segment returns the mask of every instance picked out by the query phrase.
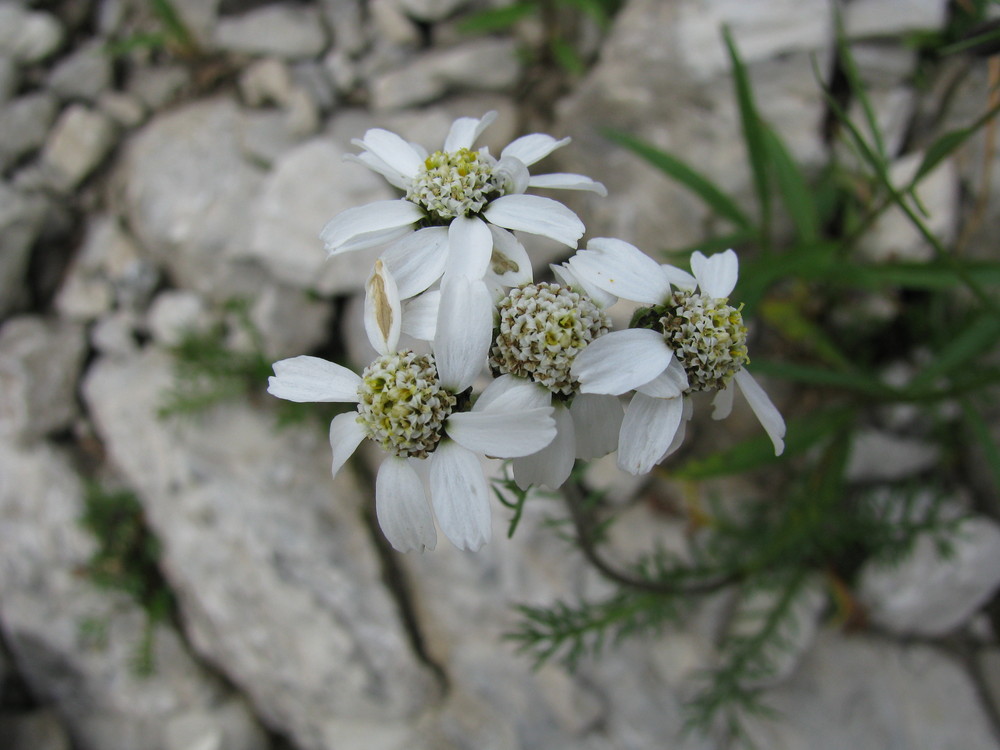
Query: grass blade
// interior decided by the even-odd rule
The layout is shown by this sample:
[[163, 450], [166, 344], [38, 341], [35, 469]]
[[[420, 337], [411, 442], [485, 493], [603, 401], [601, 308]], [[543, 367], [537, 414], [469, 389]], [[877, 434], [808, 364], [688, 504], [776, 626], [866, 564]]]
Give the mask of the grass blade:
[[774, 170], [774, 175], [778, 190], [788, 214], [794, 225], [799, 243], [813, 244], [820, 236], [818, 211], [813, 198], [813, 194], [799, 166], [773, 128], [763, 126], [764, 137], [769, 161]]

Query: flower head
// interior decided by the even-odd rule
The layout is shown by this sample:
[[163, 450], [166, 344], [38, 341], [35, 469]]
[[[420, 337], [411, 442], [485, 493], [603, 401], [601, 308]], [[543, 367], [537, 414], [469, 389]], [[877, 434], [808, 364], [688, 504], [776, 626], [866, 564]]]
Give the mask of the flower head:
[[398, 282], [401, 298], [412, 297], [428, 288], [443, 275], [463, 275], [476, 279], [491, 275], [510, 287], [531, 280], [530, 263], [526, 253], [511, 231], [520, 231], [545, 236], [574, 248], [585, 228], [574, 212], [555, 200], [525, 193], [531, 187], [583, 190], [606, 194], [603, 185], [579, 174], [530, 175], [529, 167], [569, 141], [537, 133], [518, 138], [503, 149], [498, 160], [486, 148], [472, 149], [476, 140], [497, 115], [493, 111], [480, 118], [459, 118], [453, 124], [441, 150], [430, 153], [387, 130], [371, 129], [356, 144], [363, 150], [353, 158], [378, 173], [403, 192], [405, 197], [348, 209], [332, 219], [320, 235], [330, 255], [388, 244], [383, 260]]
[[[497, 379], [471, 404], [469, 388], [485, 364], [490, 334], [491, 299], [484, 283], [463, 278], [451, 279], [445, 284], [437, 314], [437, 333], [433, 356], [397, 349], [400, 304], [391, 275], [377, 263], [366, 294], [365, 325], [379, 356], [359, 375], [340, 365], [314, 357], [301, 356], [276, 362], [267, 391], [290, 401], [355, 403], [358, 410], [337, 415], [331, 422], [332, 471], [335, 475], [365, 438], [377, 443], [387, 454], [378, 471], [376, 486], [376, 517], [389, 542], [400, 551], [431, 549], [436, 545], [435, 516], [444, 534], [460, 549], [477, 549], [489, 539], [491, 523], [488, 488], [480, 462], [481, 455], [508, 458], [537, 452], [551, 441], [556, 433], [551, 407], [538, 401], [529, 385]], [[427, 474], [430, 505], [420, 473]]]
[[620, 240], [594, 239], [568, 263], [575, 273], [607, 292], [647, 305], [635, 311], [630, 329], [607, 334], [579, 354], [571, 371], [581, 382], [581, 392], [622, 394], [635, 389], [622, 425], [619, 442], [619, 467], [634, 474], [643, 473], [679, 446], [691, 409], [685, 397], [695, 391], [715, 392], [713, 418], [720, 419], [728, 415], [732, 404], [731, 382], [742, 392], [772, 441], [777, 455], [783, 451], [784, 422], [779, 412], [745, 367], [749, 360], [746, 344], [747, 332], [740, 309], [729, 304], [728, 298], [738, 279], [738, 259], [732, 249], [709, 257], [695, 251], [691, 258], [692, 275], [668, 265], [660, 265], [633, 246]]

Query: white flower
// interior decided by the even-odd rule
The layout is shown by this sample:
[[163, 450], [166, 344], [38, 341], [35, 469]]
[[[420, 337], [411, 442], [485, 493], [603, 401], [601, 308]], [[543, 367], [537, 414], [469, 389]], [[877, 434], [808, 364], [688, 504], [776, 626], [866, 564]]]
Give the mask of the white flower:
[[[274, 396], [297, 402], [338, 402], [358, 404], [357, 411], [340, 414], [331, 421], [332, 470], [335, 475], [366, 437], [376, 442], [389, 454], [379, 467], [376, 483], [376, 515], [385, 537], [399, 551], [432, 549], [436, 546], [435, 516], [445, 536], [458, 548], [476, 550], [490, 538], [491, 524], [488, 486], [481, 467], [480, 455], [510, 458], [538, 451], [552, 440], [556, 432], [551, 407], [536, 404], [529, 386], [516, 388], [505, 382], [488, 387], [470, 409], [467, 391], [484, 366], [490, 342], [491, 299], [484, 283], [460, 277], [446, 281], [438, 311], [434, 356], [396, 350], [400, 330], [398, 289], [380, 262], [368, 283], [364, 327], [380, 355], [359, 375], [342, 366], [315, 357], [301, 356], [276, 362], [267, 390]], [[421, 474], [425, 474], [430, 493], [429, 505]]]
[[570, 372], [580, 380], [582, 393], [622, 394], [635, 389], [620, 430], [618, 467], [633, 474], [645, 473], [679, 446], [691, 408], [685, 396], [696, 391], [715, 391], [713, 418], [722, 419], [730, 413], [733, 397], [732, 381], [741, 391], [773, 443], [776, 455], [784, 451], [785, 421], [744, 365], [748, 362], [745, 328], [740, 311], [727, 303], [738, 277], [738, 259], [732, 249], [709, 257], [695, 251], [690, 260], [694, 276], [668, 265], [660, 265], [632, 245], [618, 239], [594, 239], [568, 262], [571, 269], [582, 279], [616, 296], [648, 305], [636, 311], [630, 329], [610, 333], [595, 341], [577, 356]]
[[[612, 396], [578, 393], [579, 382], [569, 372], [575, 357], [591, 343], [609, 330], [609, 321], [602, 308], [585, 295], [563, 284], [539, 283], [514, 288], [498, 303], [498, 321], [490, 357], [491, 369], [503, 378], [533, 383], [536, 404], [555, 407], [556, 438], [540, 451], [513, 460], [513, 474], [518, 486], [524, 489], [531, 485], [543, 485], [556, 490], [569, 477], [575, 460], [596, 458], [615, 450], [623, 412], [619, 398]], [[559, 275], [565, 278], [572, 275], [565, 271]]]
[[530, 175], [527, 168], [570, 141], [536, 133], [518, 138], [503, 149], [497, 161], [485, 147], [473, 152], [472, 145], [497, 115], [491, 111], [482, 118], [460, 118], [454, 122], [441, 150], [432, 154], [384, 129], [368, 129], [363, 139], [354, 141], [363, 151], [353, 158], [378, 173], [406, 194], [403, 199], [379, 201], [342, 212], [326, 225], [320, 235], [330, 255], [391, 243], [382, 259], [397, 280], [403, 300], [427, 289], [442, 275], [463, 275], [476, 279], [492, 274], [510, 287], [531, 280], [530, 262], [525, 251], [510, 229], [548, 237], [575, 249], [585, 227], [575, 213], [555, 200], [525, 193], [529, 187], [587, 190], [606, 195], [603, 185], [579, 174]]

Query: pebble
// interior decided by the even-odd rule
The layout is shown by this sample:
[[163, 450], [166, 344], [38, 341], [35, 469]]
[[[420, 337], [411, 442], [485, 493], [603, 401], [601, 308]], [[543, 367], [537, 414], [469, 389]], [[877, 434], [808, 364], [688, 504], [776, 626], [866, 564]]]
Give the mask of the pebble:
[[0, 106], [4, 105], [16, 92], [19, 80], [19, 76], [17, 67], [11, 58], [4, 56], [0, 56]]
[[229, 52], [262, 55], [271, 55], [291, 60], [319, 57], [327, 47], [327, 38], [317, 10], [309, 6], [283, 4], [264, 6], [241, 15], [220, 18], [214, 32], [213, 40], [216, 47]]
[[197, 293], [184, 290], [166, 290], [155, 297], [147, 315], [146, 326], [154, 341], [165, 347], [177, 346], [191, 332], [206, 332], [211, 324], [211, 319], [206, 313], [205, 303]]
[[949, 2], [945, 0], [858, 0], [846, 6], [843, 11], [843, 18], [845, 33], [849, 38], [870, 37], [894, 37], [915, 31], [939, 29], [945, 24], [948, 14]]
[[42, 146], [58, 111], [57, 100], [50, 93], [40, 92], [23, 95], [10, 101], [0, 109], [0, 133], [4, 134], [0, 140], [0, 171], [4, 171]]
[[32, 248], [41, 232], [46, 218], [48, 202], [38, 194], [26, 194], [0, 181], [0, 317], [18, 308], [26, 301], [25, 278]]
[[116, 131], [114, 124], [100, 112], [82, 105], [70, 105], [60, 116], [48, 137], [42, 156], [42, 164], [51, 176], [52, 184], [57, 190], [68, 191], [78, 186], [103, 160], [115, 145]]
[[95, 102], [100, 95], [111, 87], [112, 73], [111, 58], [105, 49], [104, 41], [96, 40], [83, 45], [68, 56], [60, 59], [51, 72], [48, 79], [48, 88], [63, 100], [82, 100], [88, 102]]
[[436, 22], [444, 20], [469, 4], [469, 0], [395, 0], [396, 4], [402, 12], [411, 17], [426, 22]]
[[24, 64], [40, 62], [54, 53], [63, 41], [63, 29], [57, 18], [47, 12], [27, 10], [15, 4], [5, 3], [0, 5], [0, 57], [11, 57], [14, 61]]
[[888, 481], [904, 479], [929, 470], [937, 464], [940, 458], [940, 450], [938, 446], [915, 438], [907, 438], [873, 429], [858, 430], [854, 436], [846, 470], [846, 477], [852, 482]]
[[97, 102], [98, 109], [109, 117], [122, 128], [129, 129], [136, 127], [142, 123], [146, 115], [146, 110], [141, 100], [132, 94], [111, 90], [100, 93]]

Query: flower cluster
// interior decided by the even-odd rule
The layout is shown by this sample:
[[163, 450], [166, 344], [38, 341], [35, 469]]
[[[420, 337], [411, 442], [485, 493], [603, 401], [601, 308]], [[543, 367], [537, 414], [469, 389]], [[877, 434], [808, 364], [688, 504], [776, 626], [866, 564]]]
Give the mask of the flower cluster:
[[[586, 227], [573, 211], [557, 201], [526, 192], [532, 188], [558, 188], [607, 194], [602, 184], [582, 175], [563, 173], [532, 175], [528, 168], [568, 142], [538, 133], [516, 139], [493, 158], [488, 149], [472, 147], [496, 114], [455, 120], [441, 150], [431, 153], [387, 130], [371, 129], [356, 143], [362, 151], [352, 158], [385, 177], [404, 197], [345, 210], [328, 223], [320, 235], [330, 255], [373, 247], [384, 248], [366, 284], [364, 326], [377, 357], [360, 373], [309, 355], [276, 362], [268, 391], [291, 401], [354, 403], [358, 409], [337, 415], [329, 425], [335, 475], [366, 437], [385, 452], [376, 478], [376, 516], [387, 539], [399, 551], [434, 549], [439, 529], [458, 548], [476, 550], [491, 535], [490, 491], [480, 458], [510, 458], [517, 486], [561, 487], [576, 462], [618, 452], [618, 467], [633, 474], [645, 473], [680, 446], [693, 411], [691, 393], [712, 392], [715, 419], [729, 415], [736, 389], [743, 394], [780, 454], [785, 422], [748, 370], [747, 331], [740, 309], [729, 302], [739, 271], [733, 250], [707, 257], [696, 251], [691, 258], [691, 273], [658, 262], [623, 240], [595, 237], [564, 264], [550, 267], [553, 280], [534, 282], [530, 260], [515, 232], [542, 235], [576, 250]], [[613, 332], [606, 309], [621, 298], [638, 304], [629, 327]], [[403, 332], [413, 340], [401, 347]]]

